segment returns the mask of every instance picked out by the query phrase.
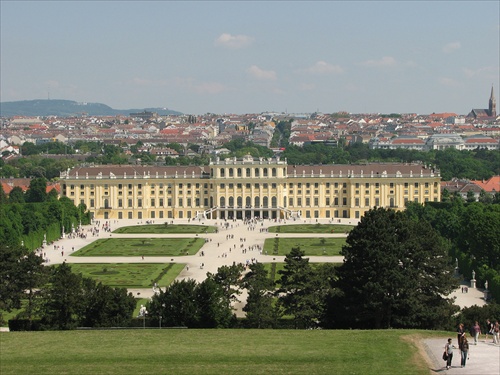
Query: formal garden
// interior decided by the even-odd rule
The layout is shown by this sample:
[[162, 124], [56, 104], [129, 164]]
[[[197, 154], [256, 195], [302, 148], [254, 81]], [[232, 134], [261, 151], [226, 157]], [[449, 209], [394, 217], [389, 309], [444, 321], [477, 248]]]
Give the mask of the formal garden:
[[321, 237], [305, 238], [277, 237], [275, 238], [269, 238], [265, 240], [264, 247], [263, 249], [265, 254], [272, 255], [279, 255], [283, 256], [289, 253], [292, 247], [299, 247], [303, 251], [305, 256], [339, 256], [343, 246], [346, 242], [345, 238], [333, 238]]
[[162, 224], [152, 224], [120, 227], [113, 231], [113, 233], [122, 234], [193, 234], [214, 233], [218, 229], [214, 226], [182, 224], [184, 225], [175, 224], [171, 224], [166, 223]]
[[171, 263], [167, 264], [161, 263], [100, 263], [96, 264], [86, 263], [75, 263], [70, 265], [73, 272], [81, 274], [105, 285], [113, 287], [134, 288], [149, 288], [156, 284], [160, 287], [167, 287], [177, 277], [185, 265], [178, 263]]
[[323, 224], [319, 223], [313, 224], [305, 224], [291, 224], [274, 226], [270, 226], [267, 230], [271, 233], [303, 233], [334, 234], [334, 233], [347, 235], [355, 226], [354, 225], [332, 224]]
[[202, 238], [185, 237], [187, 238], [115, 238], [99, 239], [70, 255], [75, 256], [94, 256], [111, 257], [120, 256], [131, 257], [154, 256], [174, 256], [195, 255], [201, 248], [205, 242]]

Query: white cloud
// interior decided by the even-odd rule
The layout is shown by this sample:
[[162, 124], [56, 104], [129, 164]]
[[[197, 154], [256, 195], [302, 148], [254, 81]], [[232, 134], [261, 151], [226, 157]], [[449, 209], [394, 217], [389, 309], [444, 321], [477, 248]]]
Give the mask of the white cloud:
[[314, 74], [323, 74], [338, 73], [342, 73], [343, 71], [342, 67], [328, 63], [324, 61], [319, 61], [305, 70], [308, 72]]
[[488, 67], [483, 67], [475, 69], [466, 68], [462, 68], [463, 73], [469, 78], [476, 77], [478, 76], [487, 78], [498, 79], [498, 67], [496, 68], [493, 66], [486, 66]]
[[226, 33], [222, 33], [215, 41], [215, 46], [217, 46], [234, 49], [242, 48], [251, 45], [254, 40], [254, 38], [244, 35], [233, 35]]
[[276, 72], [272, 71], [267, 71], [262, 69], [255, 65], [251, 65], [247, 70], [247, 74], [248, 73], [255, 78], [256, 78], [260, 80], [276, 80], [277, 76], [276, 77]]
[[459, 82], [453, 79], [445, 77], [442, 77], [438, 80], [441, 85], [449, 87], [456, 87], [460, 86]]
[[446, 44], [443, 48], [443, 52], [446, 53], [450, 53], [461, 48], [461, 46], [460, 42], [453, 42]]
[[387, 56], [386, 56], [381, 59], [377, 60], [368, 60], [364, 62], [360, 63], [360, 65], [368, 67], [385, 67], [394, 66], [396, 65], [396, 61], [393, 57]]

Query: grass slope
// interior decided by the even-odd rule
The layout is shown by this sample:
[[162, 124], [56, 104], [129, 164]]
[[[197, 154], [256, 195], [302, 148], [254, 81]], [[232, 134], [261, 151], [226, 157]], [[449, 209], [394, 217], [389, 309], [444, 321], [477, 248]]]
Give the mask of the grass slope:
[[90, 331], [13, 332], [0, 334], [1, 349], [0, 370], [1, 375], [14, 374], [183, 374], [375, 374], [428, 374], [429, 370], [424, 361], [418, 357], [418, 352], [413, 340], [404, 339], [410, 335], [437, 335], [431, 332], [390, 330], [386, 331], [274, 330], [177, 330], [173, 329], [140, 330]]

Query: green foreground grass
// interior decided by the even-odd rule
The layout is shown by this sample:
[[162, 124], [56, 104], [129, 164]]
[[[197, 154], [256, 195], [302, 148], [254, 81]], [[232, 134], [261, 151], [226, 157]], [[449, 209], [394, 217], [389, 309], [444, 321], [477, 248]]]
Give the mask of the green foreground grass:
[[185, 266], [184, 264], [174, 263], [165, 264], [155, 263], [113, 263], [105, 264], [75, 263], [70, 265], [73, 272], [80, 273], [85, 277], [89, 277], [104, 284], [114, 287], [137, 288], [145, 288], [152, 287], [155, 282], [161, 287], [168, 286], [175, 279]]
[[[441, 332], [388, 330], [384, 331], [286, 330], [214, 330], [139, 329], [135, 330], [14, 332], [0, 334], [1, 349], [0, 374], [135, 374], [343, 374], [428, 374], [429, 370], [416, 347], [415, 339], [425, 337], [444, 337], [447, 333]], [[413, 341], [404, 337], [413, 337]]]
[[325, 234], [338, 233], [347, 233], [355, 227], [351, 225], [321, 224], [295, 224], [279, 226], [271, 226], [268, 231], [271, 233], [321, 233]]
[[122, 234], [189, 234], [214, 233], [216, 229], [216, 226], [198, 225], [187, 225], [167, 224], [169, 225], [161, 224], [149, 224], [147, 225], [142, 225], [121, 227], [113, 231], [113, 233]]
[[205, 243], [205, 240], [201, 238], [110, 238], [106, 239], [100, 239], [95, 241], [72, 254], [72, 256], [135, 256], [139, 257], [146, 256], [174, 256], [193, 255], [197, 253]]
[[347, 242], [344, 238], [324, 238], [324, 243], [322, 243], [322, 238], [318, 237], [312, 238], [291, 238], [275, 237], [277, 238], [266, 239], [264, 245], [264, 253], [271, 255], [285, 255], [289, 253], [292, 248], [299, 246], [301, 250], [305, 252], [305, 256], [335, 256], [339, 255], [343, 245]]

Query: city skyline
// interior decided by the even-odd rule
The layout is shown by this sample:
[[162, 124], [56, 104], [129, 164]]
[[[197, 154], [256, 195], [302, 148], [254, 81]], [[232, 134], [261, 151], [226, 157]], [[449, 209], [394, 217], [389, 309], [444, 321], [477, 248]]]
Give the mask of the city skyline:
[[500, 31], [498, 17], [500, 6], [499, 2], [301, 2], [297, 1], [255, 2], [124, 2], [120, 1], [98, 2], [18, 2], [1, 0], [1, 40], [0, 94], [1, 102], [49, 98], [104, 103], [116, 109], [151, 107], [164, 107], [185, 113], [257, 113], [269, 111], [296, 113], [347, 111], [353, 113], [414, 113], [453, 112], [466, 115], [473, 108], [484, 108], [492, 86], [499, 93]]

